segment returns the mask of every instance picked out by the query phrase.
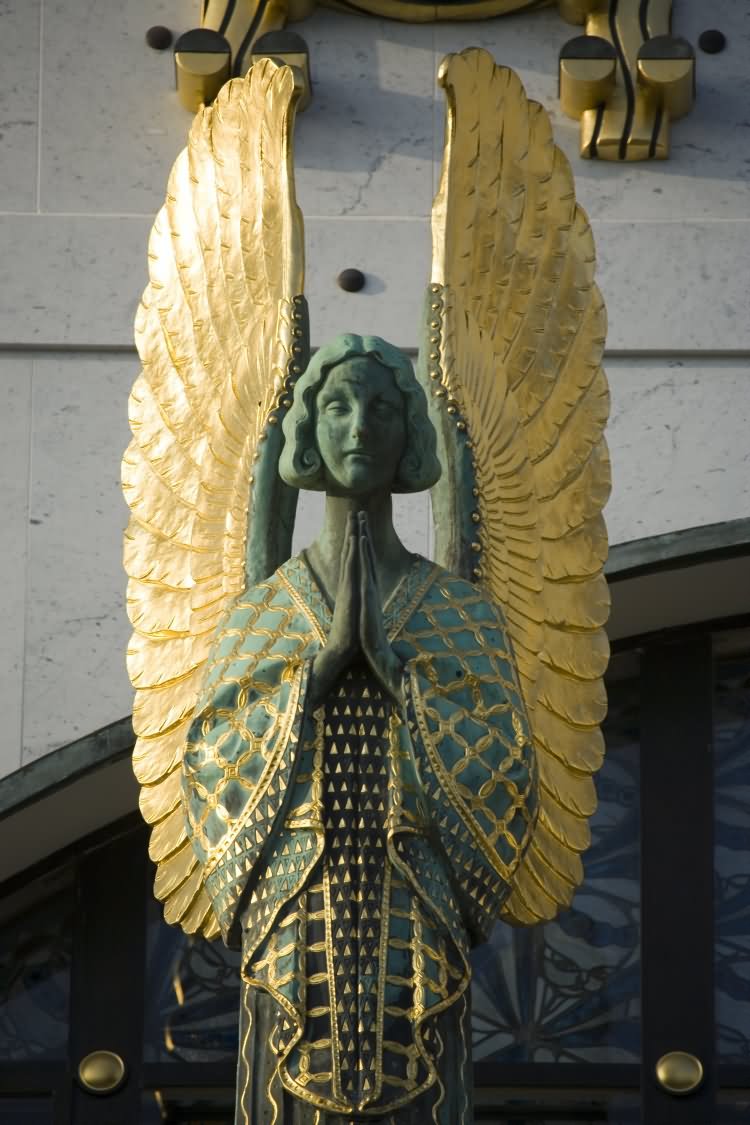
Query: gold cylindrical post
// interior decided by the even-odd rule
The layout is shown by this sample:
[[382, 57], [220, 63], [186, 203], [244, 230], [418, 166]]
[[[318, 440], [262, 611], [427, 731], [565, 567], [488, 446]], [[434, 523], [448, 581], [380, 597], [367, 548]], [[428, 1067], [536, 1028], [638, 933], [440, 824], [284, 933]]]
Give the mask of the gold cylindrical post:
[[227, 40], [217, 32], [206, 29], [195, 29], [181, 36], [175, 46], [175, 67], [177, 92], [181, 103], [185, 108], [194, 113], [204, 104], [210, 104], [231, 75], [231, 52]]
[[585, 111], [593, 109], [607, 101], [615, 87], [617, 59], [614, 47], [606, 40], [597, 36], [579, 36], [568, 41], [560, 51], [559, 66], [559, 88], [561, 107], [568, 116], [578, 119]]
[[695, 82], [695, 60], [692, 47], [687, 41], [669, 36], [658, 36], [645, 42], [638, 53], [637, 72], [639, 85], [650, 93], [658, 103], [668, 112], [671, 119], [682, 117], [690, 111], [694, 100]]

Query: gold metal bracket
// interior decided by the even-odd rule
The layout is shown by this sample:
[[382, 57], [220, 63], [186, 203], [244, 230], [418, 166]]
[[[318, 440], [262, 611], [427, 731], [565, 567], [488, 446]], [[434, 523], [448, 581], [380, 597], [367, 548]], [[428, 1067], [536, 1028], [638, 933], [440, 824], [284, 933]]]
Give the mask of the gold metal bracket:
[[[559, 91], [563, 112], [581, 121], [580, 152], [582, 156], [619, 162], [668, 157], [670, 122], [688, 113], [694, 101], [695, 55], [688, 41], [670, 34], [672, 0], [557, 0], [561, 16], [570, 23], [583, 26], [585, 33], [569, 40], [559, 54]], [[266, 55], [294, 66], [301, 87], [299, 110], [305, 110], [312, 97], [309, 57], [303, 39], [283, 30], [288, 22], [302, 20], [313, 12], [319, 0], [203, 0], [200, 28], [181, 36], [175, 47], [177, 89], [182, 104], [192, 112], [211, 102], [229, 76], [244, 74], [253, 60]], [[321, 0], [327, 6], [414, 22], [452, 18], [489, 18], [518, 9], [525, 0], [442, 0], [431, 6], [407, 0]]]
[[559, 0], [560, 13], [569, 23], [584, 24], [586, 34], [572, 39], [560, 50], [559, 85], [562, 110], [568, 115], [581, 120], [580, 152], [582, 157], [626, 161], [668, 158], [670, 122], [688, 113], [693, 104], [695, 85], [695, 55], [688, 41], [670, 35], [671, 0], [592, 0]]
[[208, 104], [214, 99], [222, 85], [232, 76], [241, 76], [249, 68], [254, 43], [270, 32], [282, 30], [288, 20], [304, 18], [314, 8], [314, 0], [207, 0], [203, 0], [200, 27], [182, 35], [175, 45], [176, 85], [181, 104], [193, 113], [203, 104]]

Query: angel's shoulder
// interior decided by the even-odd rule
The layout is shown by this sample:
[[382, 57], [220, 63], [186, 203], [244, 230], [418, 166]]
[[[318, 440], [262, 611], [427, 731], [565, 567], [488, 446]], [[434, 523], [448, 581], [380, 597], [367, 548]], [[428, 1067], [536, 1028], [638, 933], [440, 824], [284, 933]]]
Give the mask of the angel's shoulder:
[[426, 595], [426, 601], [433, 606], [443, 604], [446, 609], [451, 608], [467, 613], [476, 620], [484, 619], [489, 623], [503, 620], [502, 608], [493, 601], [489, 592], [481, 584], [469, 581], [442, 567], [436, 566], [434, 578]]
[[242, 592], [229, 602], [219, 629], [223, 626], [244, 627], [259, 621], [263, 615], [276, 613], [287, 605], [289, 601], [288, 593], [280, 575], [280, 571], [276, 571], [263, 581], [246, 586]]

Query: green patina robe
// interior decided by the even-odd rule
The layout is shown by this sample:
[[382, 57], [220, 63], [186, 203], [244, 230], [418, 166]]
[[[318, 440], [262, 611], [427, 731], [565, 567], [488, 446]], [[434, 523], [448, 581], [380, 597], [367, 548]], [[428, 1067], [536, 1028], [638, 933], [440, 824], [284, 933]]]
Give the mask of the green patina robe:
[[[404, 666], [403, 709], [383, 693], [367, 668], [355, 665], [314, 712], [305, 700], [311, 660], [326, 640], [333, 616], [302, 556], [238, 598], [219, 628], [184, 759], [184, 798], [189, 831], [226, 942], [243, 949], [243, 1019], [238, 1092], [238, 1121], [290, 1120], [289, 1100], [300, 1109], [293, 1120], [319, 1122], [341, 1118], [405, 1121], [431, 1108], [433, 1121], [454, 1125], [462, 1119], [443, 1078], [469, 1063], [465, 1018], [469, 944], [485, 939], [509, 891], [511, 877], [529, 841], [537, 809], [536, 778], [529, 730], [502, 615], [480, 589], [417, 556], [383, 612], [388, 637]], [[264, 1040], [262, 1065], [253, 1035]]]

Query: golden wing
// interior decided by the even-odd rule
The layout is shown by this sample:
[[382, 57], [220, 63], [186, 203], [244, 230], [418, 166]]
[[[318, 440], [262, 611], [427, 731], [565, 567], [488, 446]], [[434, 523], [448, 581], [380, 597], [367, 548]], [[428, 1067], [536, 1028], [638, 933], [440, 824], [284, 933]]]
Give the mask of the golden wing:
[[594, 282], [594, 245], [587, 218], [575, 200], [573, 178], [567, 160], [555, 145], [545, 109], [528, 99], [516, 74], [474, 49], [445, 58], [438, 78], [447, 95], [447, 133], [441, 183], [433, 208], [433, 266], [420, 371], [430, 395], [446, 471], [434, 493], [438, 559], [446, 568], [486, 585], [506, 613], [538, 759], [541, 809], [532, 842], [516, 874], [503, 916], [521, 924], [551, 918], [571, 899], [583, 876], [580, 854], [590, 842], [588, 819], [597, 805], [592, 775], [602, 762], [606, 699], [602, 678], [609, 656], [604, 628], [610, 604], [603, 569], [608, 547], [602, 512], [610, 487], [608, 455], [602, 435], [609, 409], [608, 387], [601, 362], [606, 328], [604, 304]]
[[123, 488], [131, 513], [124, 546], [129, 616], [134, 628], [128, 654], [128, 668], [134, 688], [135, 772], [141, 784], [141, 811], [151, 827], [150, 855], [158, 865], [154, 893], [165, 902], [165, 919], [210, 937], [219, 932], [184, 825], [181, 798], [181, 755], [215, 628], [228, 603], [251, 582], [266, 576], [289, 555], [296, 493], [281, 483], [275, 470], [281, 443], [279, 420], [288, 404], [287, 391], [308, 360], [307, 325], [303, 289], [303, 224], [294, 196], [291, 141], [296, 97], [293, 70], [262, 59], [245, 78], [228, 82], [211, 108], [201, 109], [171, 173], [166, 201], [153, 226], [148, 251], [150, 280], [136, 318], [136, 340], [143, 368], [131, 393], [129, 413], [133, 439], [122, 462]]

